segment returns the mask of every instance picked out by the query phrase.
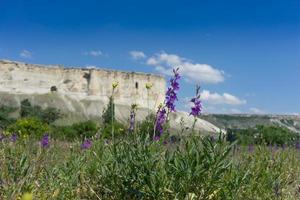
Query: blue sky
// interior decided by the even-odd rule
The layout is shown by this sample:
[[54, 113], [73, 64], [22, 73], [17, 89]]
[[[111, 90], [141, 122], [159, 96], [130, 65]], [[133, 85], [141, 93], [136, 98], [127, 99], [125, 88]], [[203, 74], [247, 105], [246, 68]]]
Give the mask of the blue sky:
[[68, 66], [94, 66], [131, 71], [138, 71], [165, 74], [167, 79], [172, 66], [181, 66], [182, 74], [179, 109], [188, 110], [187, 99], [194, 95], [194, 84], [200, 83], [202, 87], [202, 97], [206, 112], [223, 113], [300, 113], [300, 0], [287, 0], [217, 1], [212, 0], [200, 1], [155, 1], [113, 1], [87, 0], [83, 1], [37, 0], [0, 0], [0, 59], [6, 59], [43, 64], [62, 64]]

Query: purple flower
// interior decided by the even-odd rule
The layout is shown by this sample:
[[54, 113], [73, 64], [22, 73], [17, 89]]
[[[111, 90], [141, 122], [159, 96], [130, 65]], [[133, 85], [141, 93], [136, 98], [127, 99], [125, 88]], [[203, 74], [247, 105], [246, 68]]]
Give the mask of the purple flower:
[[170, 139], [170, 143], [173, 144], [177, 141], [177, 138], [175, 136], [171, 136]]
[[135, 120], [136, 114], [137, 104], [133, 104], [131, 105], [130, 118], [130, 124], [129, 131], [132, 132], [134, 131], [135, 125]]
[[50, 144], [48, 143], [50, 143], [49, 139], [49, 135], [47, 134], [45, 134], [42, 139], [41, 138], [40, 144], [42, 148], [48, 148]]
[[299, 150], [300, 150], [300, 141], [298, 141], [295, 146], [296, 149]]
[[163, 142], [164, 145], [167, 145], [168, 143], [165, 139]]
[[134, 129], [135, 119], [135, 115], [134, 111], [131, 111], [130, 114], [130, 125], [129, 130], [132, 132]]
[[193, 115], [195, 117], [199, 116], [201, 113], [202, 107], [200, 99], [194, 98], [190, 101], [195, 104], [193, 106], [191, 109], [190, 115]]
[[166, 94], [165, 104], [166, 106], [169, 110], [171, 112], [175, 111], [175, 101], [177, 101], [178, 100], [177, 95], [177, 93], [179, 89], [179, 84], [178, 82], [180, 78], [179, 72], [179, 68], [175, 69], [177, 70], [173, 69], [174, 77], [171, 78], [170, 82], [170, 86], [167, 91]]
[[130, 117], [130, 124], [129, 131], [133, 132], [134, 131], [135, 121], [136, 114], [135, 110], [137, 107], [137, 105], [136, 104], [132, 104], [131, 106]]
[[167, 119], [167, 112], [166, 108], [168, 108], [168, 113], [171, 112], [175, 111], [175, 101], [178, 100], [177, 95], [177, 93], [179, 89], [179, 84], [178, 82], [180, 78], [179, 72], [179, 68], [175, 69], [177, 70], [173, 69], [174, 77], [171, 78], [170, 82], [170, 86], [166, 92], [165, 105], [159, 108], [157, 113], [156, 118], [155, 130], [158, 131], [159, 136], [161, 136], [163, 132], [163, 125]]
[[195, 117], [199, 116], [201, 114], [202, 108], [200, 97], [200, 86], [196, 86], [196, 96], [189, 101], [193, 103], [193, 105], [191, 109], [190, 115], [194, 116]]
[[92, 145], [92, 141], [89, 139], [85, 139], [81, 145], [81, 149], [89, 149]]
[[17, 134], [13, 133], [15, 134], [12, 134], [11, 138], [10, 136], [10, 141], [12, 142], [16, 142], [17, 138], [18, 138]]
[[252, 144], [251, 143], [248, 147], [248, 152], [253, 152], [254, 150], [254, 145]]
[[4, 140], [5, 138], [6, 137], [2, 134], [0, 134], [0, 142]]
[[270, 151], [272, 152], [273, 148], [273, 147], [270, 143], [268, 146]]
[[160, 140], [160, 136], [155, 136], [154, 139], [154, 141], [159, 141]]
[[211, 142], [215, 142], [216, 141], [215, 137], [211, 135], [212, 136], [209, 136]]
[[157, 132], [158, 130], [159, 136], [163, 134], [163, 124], [165, 123], [166, 119], [166, 109], [164, 108], [160, 108], [157, 114], [156, 124], [155, 128]]

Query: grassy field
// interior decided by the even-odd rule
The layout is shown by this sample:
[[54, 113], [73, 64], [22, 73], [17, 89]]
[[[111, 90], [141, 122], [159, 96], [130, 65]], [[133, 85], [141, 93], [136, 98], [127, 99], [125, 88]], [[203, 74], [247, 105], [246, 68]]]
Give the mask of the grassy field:
[[21, 199], [23, 194], [23, 199], [52, 199], [250, 199], [300, 199], [300, 151], [293, 146], [281, 148], [268, 146], [243, 146], [231, 145], [221, 138], [217, 139], [194, 137], [183, 138], [176, 142], [162, 139], [155, 141], [137, 134], [131, 134], [114, 142], [102, 139], [91, 139], [91, 146], [84, 148], [81, 141], [71, 142], [50, 139], [48, 144], [43, 147], [39, 140], [17, 138], [16, 142], [8, 138], [0, 141], [0, 199]]
[[[225, 133], [220, 133], [219, 137], [204, 136], [193, 128], [201, 113], [200, 86], [196, 86], [196, 96], [190, 100], [192, 104], [190, 115], [194, 116], [194, 124], [187, 133], [185, 126], [179, 134], [173, 136], [168, 117], [171, 112], [175, 112], [175, 104], [179, 87], [179, 69], [174, 69], [164, 104], [159, 106], [156, 114], [149, 115], [143, 122], [136, 123], [137, 104], [131, 106], [129, 124], [121, 124], [115, 120], [113, 94], [105, 111], [102, 116], [102, 122], [99, 127], [95, 122], [88, 121], [60, 127], [52, 124], [61, 117], [61, 113], [55, 108], [48, 108], [44, 109], [38, 106], [32, 106], [29, 100], [22, 100], [19, 119], [10, 118], [9, 113], [16, 110], [8, 107], [0, 108], [0, 128], [4, 129], [0, 136], [0, 199], [11, 200], [17, 199], [28, 200], [60, 199], [64, 200], [89, 199], [167, 199], [190, 200], [194, 199], [215, 200], [237, 199], [248, 200], [300, 199], [300, 146], [299, 135], [281, 127], [268, 127], [260, 126], [254, 129], [246, 130], [229, 130]], [[112, 83], [113, 92], [119, 83]], [[151, 90], [151, 83], [145, 89]], [[269, 146], [262, 144], [274, 144]]]

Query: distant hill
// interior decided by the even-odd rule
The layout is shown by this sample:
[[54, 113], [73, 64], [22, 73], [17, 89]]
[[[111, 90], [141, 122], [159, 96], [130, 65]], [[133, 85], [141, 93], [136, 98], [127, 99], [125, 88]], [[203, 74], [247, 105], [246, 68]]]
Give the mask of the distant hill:
[[282, 127], [285, 127], [295, 132], [296, 132], [300, 133], [300, 116], [292, 115], [260, 115], [236, 114], [232, 115], [226, 114], [206, 114], [199, 117], [211, 123], [220, 128], [224, 129], [229, 128], [240, 129], [244, 129], [254, 127], [257, 125], [278, 125]]

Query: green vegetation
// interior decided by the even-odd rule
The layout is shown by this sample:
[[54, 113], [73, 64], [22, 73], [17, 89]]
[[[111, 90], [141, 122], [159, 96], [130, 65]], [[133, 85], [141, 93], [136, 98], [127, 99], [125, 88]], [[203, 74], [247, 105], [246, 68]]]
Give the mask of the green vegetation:
[[49, 124], [54, 122], [61, 117], [61, 115], [60, 111], [55, 108], [51, 108], [51, 107], [44, 109], [43, 109], [39, 106], [32, 106], [28, 99], [26, 99], [21, 102], [20, 112], [20, 116], [23, 117], [33, 117], [37, 118], [43, 122]]
[[15, 108], [7, 106], [1, 106], [0, 109], [0, 130], [2, 129], [6, 129], [10, 124], [14, 123], [16, 119], [12, 118], [10, 115], [18, 109], [16, 108]]
[[105, 125], [113, 123], [113, 122], [115, 119], [115, 106], [113, 101], [113, 97], [112, 96], [109, 98], [109, 102], [106, 109], [104, 111], [102, 115], [103, 123]]
[[[284, 128], [276, 126], [258, 126], [246, 129], [228, 129], [227, 134], [220, 133], [219, 138], [197, 136], [190, 134], [184, 134], [169, 137], [168, 133], [157, 139], [152, 138], [154, 130], [155, 115], [149, 115], [144, 121], [137, 123], [135, 131], [129, 131], [127, 126], [115, 120], [113, 99], [111, 98], [108, 106], [103, 115], [102, 122], [98, 124], [93, 121], [85, 121], [66, 126], [57, 126], [54, 122], [62, 116], [58, 110], [50, 108], [46, 109], [36, 106], [31, 106], [29, 101], [23, 100], [20, 111], [21, 119], [8, 118], [16, 109], [4, 107], [0, 110], [0, 118], [1, 126], [5, 131], [5, 137], [0, 134], [0, 199], [20, 199], [23, 194], [36, 199], [155, 199], [182, 199], [193, 200], [197, 199], [212, 200], [240, 199], [247, 200], [300, 199], [300, 177], [299, 173], [300, 145], [298, 135]], [[15, 133], [19, 136], [13, 140], [10, 135]], [[114, 129], [114, 137], [111, 136]]]
[[49, 131], [49, 127], [48, 124], [45, 123], [36, 118], [20, 118], [22, 119], [18, 119], [15, 123], [10, 125], [7, 129], [7, 133], [9, 133], [9, 135], [16, 134], [21, 137], [26, 137], [24, 138], [31, 136], [38, 138], [39, 138], [44, 134]]
[[278, 145], [294, 145], [299, 139], [299, 134], [293, 132], [285, 128], [277, 126], [265, 126], [259, 125], [261, 126], [256, 126], [255, 128], [241, 129], [228, 129], [227, 132], [227, 140], [232, 142], [236, 140], [241, 144], [245, 145], [250, 144], [257, 144]]
[[78, 139], [90, 138], [96, 134], [99, 129], [98, 125], [94, 122], [89, 120], [89, 121], [77, 123], [74, 124], [69, 126], [52, 126], [52, 129], [50, 135], [55, 138], [58, 139], [68, 140], [70, 141]]
[[69, 143], [50, 140], [50, 148], [42, 149], [33, 139], [19, 140], [13, 144], [9, 142], [0, 142], [0, 181], [0, 199], [16, 199], [26, 192], [32, 193], [35, 199], [217, 199], [247, 199], [252, 200], [267, 199], [299, 199], [300, 170], [299, 161], [300, 152], [292, 147], [284, 150], [271, 150], [265, 146], [256, 146], [254, 150], [249, 153], [247, 149], [230, 145], [221, 138], [216, 141], [206, 138], [192, 137], [184, 138], [180, 143], [170, 144], [163, 144], [163, 141], [153, 141], [133, 134], [109, 144], [102, 139], [94, 140], [91, 148], [87, 150], [81, 150], [79, 140]]

